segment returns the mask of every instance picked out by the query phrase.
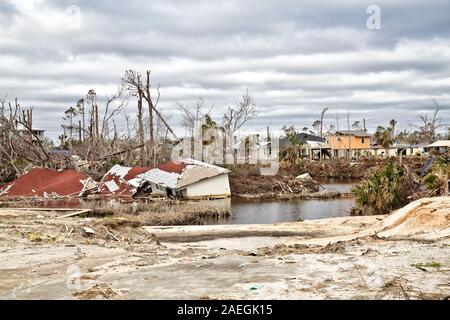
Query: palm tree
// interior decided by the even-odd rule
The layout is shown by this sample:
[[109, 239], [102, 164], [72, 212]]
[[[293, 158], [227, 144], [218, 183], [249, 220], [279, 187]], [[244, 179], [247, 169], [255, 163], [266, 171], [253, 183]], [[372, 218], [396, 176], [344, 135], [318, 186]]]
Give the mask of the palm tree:
[[352, 189], [357, 207], [363, 210], [367, 214], [384, 214], [396, 209], [404, 205], [405, 197], [402, 186], [403, 178], [405, 174], [403, 167], [393, 162], [390, 162], [383, 167], [378, 169], [359, 184]]
[[394, 119], [391, 119], [389, 123], [390, 125], [391, 130], [392, 128], [392, 132], [393, 138], [392, 136], [393, 140], [395, 136], [395, 127], [397, 123], [398, 122]]
[[319, 132], [321, 124], [321, 121], [320, 120], [316, 120], [312, 125], [312, 126], [315, 130], [317, 133], [317, 135], [321, 134]]
[[379, 125], [373, 137], [377, 144], [383, 147], [384, 148], [389, 148], [389, 146], [393, 143], [392, 134], [392, 128], [387, 128], [387, 129]]
[[77, 110], [73, 107], [71, 106], [64, 112], [66, 116], [62, 118], [65, 120], [69, 120], [70, 124], [70, 128], [69, 126], [70, 132], [70, 138], [72, 138], [73, 128], [73, 119], [77, 114]]

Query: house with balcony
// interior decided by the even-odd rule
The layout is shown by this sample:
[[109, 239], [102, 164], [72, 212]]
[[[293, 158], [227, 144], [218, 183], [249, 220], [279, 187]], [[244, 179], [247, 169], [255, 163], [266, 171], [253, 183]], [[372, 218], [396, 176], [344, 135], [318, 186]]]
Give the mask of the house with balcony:
[[333, 134], [328, 137], [328, 144], [331, 150], [332, 158], [344, 158], [348, 159], [357, 158], [361, 156], [369, 156], [371, 152], [371, 148], [372, 136], [364, 130], [340, 130]]

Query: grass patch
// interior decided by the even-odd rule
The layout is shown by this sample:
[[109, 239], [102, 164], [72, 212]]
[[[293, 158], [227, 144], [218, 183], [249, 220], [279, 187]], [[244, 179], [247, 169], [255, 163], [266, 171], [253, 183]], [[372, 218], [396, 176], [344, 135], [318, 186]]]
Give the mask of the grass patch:
[[438, 262], [432, 261], [433, 262], [422, 263], [412, 264], [411, 266], [421, 269], [419, 268], [441, 268], [443, 266], [442, 264]]

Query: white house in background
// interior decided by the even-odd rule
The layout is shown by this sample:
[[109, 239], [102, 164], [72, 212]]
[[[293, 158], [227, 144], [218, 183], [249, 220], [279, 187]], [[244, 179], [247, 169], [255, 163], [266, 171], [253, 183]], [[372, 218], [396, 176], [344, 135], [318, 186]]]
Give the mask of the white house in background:
[[[36, 137], [40, 140], [43, 140], [45, 136], [44, 135], [45, 131], [44, 129], [34, 128], [32, 130], [33, 136], [33, 140], [36, 140], [35, 136]], [[29, 129], [28, 129], [22, 125], [18, 125], [17, 128], [18, 133], [23, 136], [29, 136], [30, 134]]]
[[163, 194], [171, 198], [195, 199], [196, 198], [223, 198], [231, 196], [229, 181], [228, 176], [229, 170], [213, 165], [199, 161], [190, 159], [182, 159], [175, 161], [171, 161], [161, 165], [157, 168], [148, 171], [139, 175], [138, 178], [149, 184], [151, 188], [152, 193], [159, 194]]
[[439, 140], [429, 145], [424, 149], [427, 151], [445, 151], [450, 150], [450, 140]]

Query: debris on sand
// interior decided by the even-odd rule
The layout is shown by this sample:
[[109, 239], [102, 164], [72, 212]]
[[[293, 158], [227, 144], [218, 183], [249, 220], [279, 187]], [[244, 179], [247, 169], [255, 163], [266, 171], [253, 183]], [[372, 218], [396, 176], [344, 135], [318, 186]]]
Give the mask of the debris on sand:
[[400, 276], [396, 276], [389, 280], [386, 281], [376, 298], [379, 299], [407, 299], [405, 300], [414, 299], [423, 299], [420, 290], [414, 288], [410, 281]]
[[91, 228], [87, 227], [83, 227], [84, 234], [88, 236], [91, 236], [95, 234], [95, 231]]
[[230, 176], [230, 183], [232, 194], [244, 197], [273, 198], [279, 198], [283, 195], [298, 196], [307, 196], [314, 192], [318, 192], [321, 188], [320, 183], [311, 178], [308, 174], [295, 177], [288, 175], [266, 176], [259, 175], [251, 176]]
[[108, 284], [102, 283], [100, 284], [96, 284], [85, 290], [80, 291], [76, 292], [73, 294], [74, 298], [83, 300], [98, 299], [108, 299], [113, 298], [119, 295], [125, 294], [128, 290], [115, 290], [111, 288]]
[[30, 197], [34, 196], [39, 197], [55, 198], [62, 197], [76, 197], [86, 189], [95, 186], [93, 182], [89, 177], [82, 173], [72, 170], [59, 171], [46, 168], [34, 168], [34, 169], [3, 186], [0, 190], [0, 195], [8, 197]]

